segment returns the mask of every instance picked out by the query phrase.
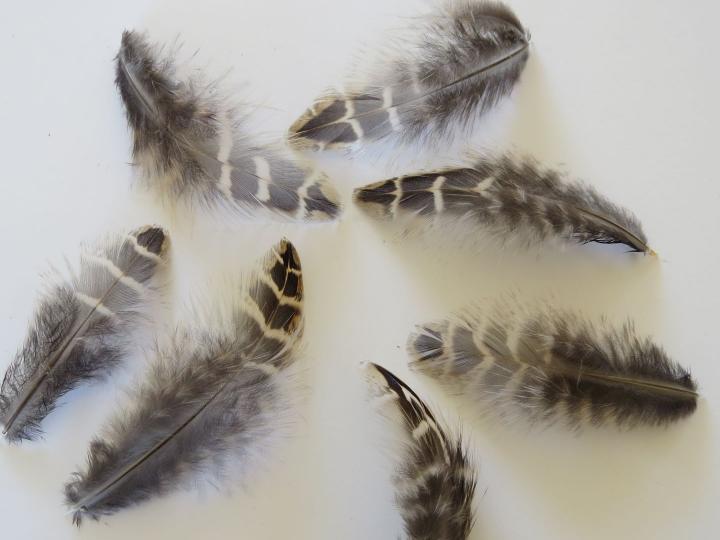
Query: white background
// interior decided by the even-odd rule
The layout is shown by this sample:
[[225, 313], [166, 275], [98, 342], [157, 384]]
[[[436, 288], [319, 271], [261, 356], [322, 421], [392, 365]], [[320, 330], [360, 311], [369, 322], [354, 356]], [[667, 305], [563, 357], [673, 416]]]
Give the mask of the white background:
[[[171, 229], [178, 306], [207, 282], [247, 267], [284, 233], [298, 245], [306, 276], [307, 319], [305, 372], [307, 391], [293, 435], [273, 449], [256, 475], [221, 490], [178, 492], [75, 530], [62, 504], [62, 484], [83, 461], [88, 441], [117, 406], [122, 377], [72, 393], [45, 423], [46, 438], [31, 444], [0, 447], [0, 536], [7, 539], [92, 538], [396, 539], [400, 530], [390, 483], [392, 445], [382, 441], [357, 365], [371, 359], [400, 373], [453, 423], [461, 423], [480, 464], [473, 539], [705, 539], [720, 531], [720, 423], [720, 371], [718, 360], [720, 185], [717, 176], [718, 77], [717, 4], [704, 1], [682, 8], [677, 2], [608, 0], [600, 2], [514, 0], [513, 6], [533, 35], [531, 58], [514, 96], [485, 121], [482, 132], [468, 149], [513, 149], [573, 172], [640, 216], [659, 260], [608, 249], [545, 248], [526, 253], [477, 241], [458, 250], [432, 238], [403, 239], [376, 227], [349, 202], [351, 188], [401, 172], [403, 159], [325, 158], [321, 163], [343, 194], [346, 208], [340, 223], [314, 227], [228, 224], [173, 215], [133, 185], [128, 132], [113, 81], [113, 60], [123, 28], [146, 29], [157, 42], [181, 41], [185, 52], [199, 51], [193, 60], [239, 100], [257, 104], [263, 133], [279, 136], [321, 90], [346, 74], [353, 54], [426, 5], [409, 0], [306, 0], [302, 2], [136, 1], [116, 2], [4, 2], [0, 27], [0, 146], [3, 150], [0, 189], [0, 231], [3, 243], [0, 288], [0, 368], [6, 367], [23, 338], [43, 270], [75, 256], [80, 243], [106, 232], [157, 221]], [[538, 296], [619, 321], [631, 317], [695, 375], [703, 395], [696, 415], [665, 430], [590, 429], [577, 436], [558, 428], [533, 432], [479, 418], [472, 405], [453, 398], [407, 370], [404, 340], [414, 324], [442, 316], [472, 300], [492, 299], [508, 290], [519, 290], [522, 298]], [[452, 162], [457, 156], [438, 152], [417, 158], [411, 167]]]

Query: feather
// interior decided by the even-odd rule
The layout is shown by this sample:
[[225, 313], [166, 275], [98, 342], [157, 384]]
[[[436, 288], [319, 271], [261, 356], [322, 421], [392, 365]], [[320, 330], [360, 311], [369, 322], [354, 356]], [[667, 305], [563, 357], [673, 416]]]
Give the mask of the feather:
[[102, 377], [111, 371], [123, 358], [132, 346], [133, 332], [146, 319], [157, 291], [156, 272], [166, 259], [169, 240], [165, 232], [159, 227], [144, 227], [124, 236], [111, 237], [81, 256], [79, 269], [66, 280], [59, 281], [39, 300], [25, 342], [6, 371], [0, 390], [0, 420], [4, 426], [3, 433], [10, 442], [33, 439], [41, 433], [40, 422], [56, 407], [59, 398], [83, 382]]
[[292, 141], [299, 147], [317, 149], [350, 147], [362, 142], [376, 141], [390, 136], [402, 143], [435, 142], [471, 128], [477, 118], [510, 93], [520, 77], [529, 53], [529, 35], [515, 15], [507, 6], [497, 2], [475, 2], [465, 0], [448, 4], [420, 20], [418, 25], [410, 29], [413, 38], [392, 41], [399, 50], [386, 53], [392, 60], [382, 60], [372, 69], [365, 82], [348, 86], [347, 91], [332, 91], [322, 97], [290, 127]]
[[564, 181], [560, 173], [549, 169], [543, 170], [533, 159], [519, 159], [509, 155], [496, 158], [479, 158], [472, 167], [443, 170], [388, 179], [354, 190], [354, 200], [364, 210], [371, 215], [385, 219], [395, 219], [403, 216], [416, 217], [422, 220], [466, 221], [486, 232], [504, 240], [521, 233], [536, 241], [557, 239], [582, 243], [625, 244], [632, 251], [654, 255], [640, 224], [634, 215], [606, 199], [590, 186], [577, 182]]
[[203, 471], [221, 474], [227, 467], [232, 456], [243, 458], [252, 456], [273, 431], [274, 422], [284, 411], [283, 379], [287, 369], [296, 359], [303, 326], [302, 302], [303, 288], [299, 257], [291, 244], [284, 240], [268, 255], [263, 270], [256, 275], [243, 299], [235, 302], [229, 319], [213, 330], [180, 330], [168, 346], [159, 348], [147, 374], [132, 390], [130, 405], [116, 414], [107, 427], [103, 436], [95, 438], [90, 446], [87, 466], [65, 486], [66, 501], [74, 515], [74, 522], [79, 525], [85, 516], [96, 519], [162, 494], [193, 480]]
[[237, 110], [226, 106], [223, 101], [212, 97], [205, 84], [177, 79], [172, 57], [162, 58], [161, 51], [150, 45], [140, 33], [125, 31], [123, 35], [116, 66], [116, 83], [125, 106], [127, 119], [133, 134], [133, 158], [142, 169], [146, 181], [171, 201], [183, 200], [191, 207], [211, 208], [226, 207], [246, 215], [255, 215], [263, 211], [284, 219], [307, 220], [326, 220], [336, 218], [340, 209], [337, 195], [328, 183], [325, 176], [284, 155], [274, 147], [255, 144], [244, 134]]
[[696, 408], [697, 395], [696, 386], [689, 373], [669, 358], [665, 352], [648, 338], [638, 336], [631, 321], [615, 328], [606, 319], [595, 324], [573, 312], [554, 309], [546, 306], [529, 309], [514, 302], [499, 302], [488, 309], [473, 308], [461, 315], [439, 322], [420, 326], [407, 343], [413, 369], [435, 379], [445, 386], [478, 402], [483, 410], [499, 415], [503, 419], [525, 418], [531, 423], [563, 423], [572, 428], [581, 428], [584, 424], [599, 425], [614, 423], [619, 427], [632, 427], [638, 425], [665, 425], [690, 415]]
[[376, 364], [370, 364], [368, 368], [373, 391], [383, 398], [390, 397], [400, 418], [404, 435], [404, 454], [395, 478], [396, 488], [396, 500], [404, 522], [405, 533], [408, 540], [461, 540], [467, 538], [475, 521], [472, 506], [476, 484], [475, 469], [464, 448], [460, 437], [451, 436], [447, 430], [428, 407], [412, 389], [388, 370]]

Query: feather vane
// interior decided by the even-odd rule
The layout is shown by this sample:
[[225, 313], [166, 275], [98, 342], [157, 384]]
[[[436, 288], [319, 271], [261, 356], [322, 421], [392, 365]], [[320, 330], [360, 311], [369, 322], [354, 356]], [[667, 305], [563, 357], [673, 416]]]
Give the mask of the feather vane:
[[131, 392], [132, 401], [127, 408], [118, 411], [105, 430], [90, 446], [87, 466], [65, 486], [66, 501], [74, 515], [74, 522], [79, 525], [85, 517], [96, 519], [172, 490], [204, 471], [221, 474], [232, 455], [241, 459], [251, 454], [273, 431], [273, 422], [285, 406], [283, 373], [296, 359], [303, 326], [302, 304], [303, 290], [300, 262], [293, 245], [284, 240], [268, 256], [263, 270], [257, 274], [242, 301], [235, 306], [227, 329], [211, 331], [188, 329], [177, 333], [171, 344], [158, 350], [146, 376]]
[[145, 180], [171, 202], [182, 200], [191, 206], [205, 209], [228, 208], [248, 217], [264, 213], [278, 218], [305, 221], [334, 219], [340, 213], [339, 199], [324, 175], [269, 145], [255, 144], [245, 133], [237, 111], [210, 95], [205, 85], [178, 79], [172, 57], [165, 57], [140, 34], [133, 31], [125, 31], [116, 60], [116, 83], [124, 104], [128, 123], [133, 133], [133, 158], [143, 171]]
[[406, 538], [410, 540], [461, 540], [467, 538], [473, 526], [474, 516], [472, 506], [476, 483], [474, 466], [467, 454], [459, 437], [452, 436], [421, 398], [407, 385], [388, 370], [376, 364], [370, 364], [368, 368], [373, 391], [382, 398], [390, 397], [396, 413], [400, 415], [405, 444], [403, 457], [395, 478], [396, 488], [396, 500], [404, 522]]
[[362, 210], [378, 218], [391, 220], [406, 217], [416, 217], [424, 221], [433, 220], [466, 221], [483, 232], [503, 240], [524, 235], [535, 241], [555, 239], [581, 243], [624, 244], [632, 251], [654, 255], [638, 219], [627, 210], [613, 203], [589, 186], [578, 182], [564, 181], [562, 175], [554, 170], [542, 168], [533, 160], [506, 155], [498, 158], [482, 157], [471, 167], [408, 175], [381, 181], [356, 189], [353, 198]]
[[6, 371], [0, 390], [0, 420], [3, 425], [3, 434], [12, 442], [36, 438], [41, 432], [40, 423], [57, 405], [58, 399], [84, 381], [100, 378], [110, 372], [125, 356], [131, 346], [133, 331], [146, 317], [153, 304], [158, 284], [156, 274], [167, 258], [168, 237], [160, 227], [146, 227], [125, 235], [112, 237], [82, 254], [78, 271], [65, 280], [57, 283], [39, 300], [25, 342]]
[[477, 118], [509, 94], [519, 79], [529, 54], [529, 35], [515, 15], [508, 7], [498, 2], [479, 2], [461, 1], [451, 3], [427, 16], [411, 30], [415, 36], [406, 42], [400, 40], [399, 53], [389, 52], [390, 60], [381, 61], [373, 67], [365, 82], [348, 86], [347, 90], [330, 92], [322, 97], [291, 126], [290, 133], [293, 142], [300, 147], [316, 149], [353, 147], [362, 142], [375, 141], [394, 136], [402, 143], [437, 141], [471, 128]]
[[476, 400], [483, 410], [507, 420], [523, 418], [534, 424], [560, 422], [574, 429], [589, 425], [614, 424], [622, 428], [640, 425], [666, 425], [689, 415], [695, 411], [697, 403], [696, 385], [688, 371], [669, 358], [663, 349], [649, 339], [638, 336], [631, 321], [617, 328], [604, 320], [596, 324], [574, 313], [545, 307], [532, 310], [508, 303], [500, 303], [489, 309], [473, 308], [460, 315], [439, 322], [422, 325], [409, 337], [408, 346], [412, 368], [431, 377], [452, 390]]

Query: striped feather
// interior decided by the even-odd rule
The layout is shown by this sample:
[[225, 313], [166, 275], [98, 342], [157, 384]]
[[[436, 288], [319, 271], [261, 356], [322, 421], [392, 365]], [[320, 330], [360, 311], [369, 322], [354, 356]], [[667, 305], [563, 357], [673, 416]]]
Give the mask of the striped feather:
[[369, 364], [369, 374], [373, 391], [382, 398], [389, 398], [394, 405], [394, 411], [400, 415], [404, 443], [404, 453], [395, 477], [396, 491], [396, 500], [404, 522], [405, 536], [408, 540], [461, 540], [467, 538], [473, 526], [474, 517], [472, 506], [476, 483], [474, 467], [459, 437], [453, 437], [416, 393], [392, 373], [379, 365]]
[[135, 328], [143, 322], [157, 295], [156, 271], [166, 262], [169, 239], [160, 227], [144, 227], [124, 236], [112, 237], [82, 255], [78, 271], [67, 280], [57, 283], [39, 301], [24, 344], [8, 368], [0, 388], [0, 420], [4, 426], [3, 433], [12, 442], [34, 438], [41, 433], [40, 423], [56, 406], [59, 398], [81, 383], [106, 375], [121, 361], [131, 347]]
[[403, 176], [378, 182], [356, 189], [354, 193], [354, 201], [370, 215], [384, 219], [397, 219], [405, 216], [418, 218], [423, 221], [435, 220], [452, 222], [465, 221], [482, 232], [504, 240], [517, 236], [525, 236], [534, 241], [558, 240], [582, 243], [625, 244], [631, 251], [654, 254], [639, 221], [632, 213], [608, 200], [591, 187], [582, 183], [565, 181], [557, 171], [541, 168], [535, 161], [506, 155], [498, 158], [480, 158], [472, 167], [442, 170], [435, 172]]
[[479, 117], [510, 93], [520, 77], [529, 53], [529, 35], [515, 15], [508, 7], [498, 2], [479, 2], [463, 0], [449, 3], [423, 18], [409, 30], [412, 36], [406, 40], [395, 36], [389, 40], [395, 47], [381, 56], [362, 82], [349, 85], [345, 91], [332, 91], [323, 96], [290, 127], [291, 142], [300, 147], [316, 149], [353, 147], [359, 144], [391, 138], [402, 143], [430, 142], [436, 145], [441, 140], [468, 131]]
[[487, 309], [476, 307], [440, 322], [422, 325], [408, 340], [412, 368], [435, 379], [445, 386], [476, 401], [481, 411], [508, 420], [523, 418], [534, 424], [559, 422], [574, 429], [587, 425], [615, 424], [621, 428], [639, 425], [665, 425], [690, 415], [696, 410], [697, 396], [696, 385], [688, 371], [671, 360], [663, 350], [649, 339], [638, 336], [630, 321], [617, 328], [604, 320], [599, 323], [590, 322], [577, 314], [544, 307], [529, 309], [510, 303], [499, 304]]
[[78, 525], [87, 517], [96, 519], [168, 492], [194, 480], [204, 471], [220, 477], [234, 459], [243, 461], [264, 451], [263, 445], [274, 431], [287, 406], [286, 369], [296, 361], [303, 325], [303, 284], [299, 258], [291, 243], [283, 241], [267, 256], [263, 270], [256, 275], [243, 297], [234, 304], [232, 316], [222, 324], [207, 330], [189, 328], [179, 331], [169, 346], [159, 348], [147, 374], [131, 391], [131, 402], [113, 416], [102, 435], [94, 439], [90, 446], [87, 465], [65, 487], [66, 500]]
[[164, 57], [140, 33], [127, 31], [123, 34], [116, 67], [116, 83], [125, 106], [127, 119], [133, 134], [133, 158], [142, 170], [147, 183], [172, 203], [181, 199], [192, 207], [204, 209], [229, 208], [245, 216], [268, 215], [275, 218], [305, 221], [334, 219], [339, 213], [340, 207], [337, 195], [324, 175], [275, 148], [254, 143], [244, 132], [244, 127], [238, 119], [247, 113], [231, 109], [207, 90], [207, 84], [177, 79], [172, 58]]

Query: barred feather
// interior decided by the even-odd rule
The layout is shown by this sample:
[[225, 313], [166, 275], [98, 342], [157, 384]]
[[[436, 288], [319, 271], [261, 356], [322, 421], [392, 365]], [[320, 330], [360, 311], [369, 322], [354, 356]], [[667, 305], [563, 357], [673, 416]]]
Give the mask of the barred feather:
[[471, 128], [477, 118], [510, 93], [520, 77], [529, 53], [529, 35], [515, 15], [508, 7], [498, 2], [478, 2], [463, 0], [450, 3], [424, 18], [411, 31], [414, 36], [406, 42], [401, 39], [390, 40], [400, 51], [388, 51], [389, 60], [382, 60], [375, 66], [365, 82], [349, 86], [347, 91], [333, 91], [322, 97], [290, 127], [291, 138], [297, 146], [315, 149], [352, 146], [393, 136], [402, 143], [437, 141]]
[[0, 390], [0, 420], [4, 426], [3, 433], [12, 443], [34, 438], [41, 433], [40, 423], [56, 406], [59, 398], [83, 382], [104, 376], [121, 361], [131, 347], [133, 332], [144, 319], [153, 303], [158, 283], [154, 277], [165, 260], [169, 241], [162, 228], [144, 227], [124, 236], [112, 237], [82, 255], [78, 271], [65, 280], [54, 285], [39, 301], [24, 344], [6, 371]]
[[486, 310], [477, 307], [443, 321], [420, 326], [407, 342], [414, 369], [437, 380], [445, 386], [477, 401], [483, 410], [509, 420], [520, 416], [534, 423], [563, 423], [572, 428], [613, 423], [620, 427], [632, 427], [638, 425], [665, 425], [690, 415], [696, 408], [697, 395], [695, 383], [688, 372], [669, 358], [663, 350], [649, 339], [638, 336], [631, 322], [615, 328], [606, 320], [594, 324], [574, 313], [540, 307], [530, 310], [513, 303], [500, 303]]
[[296, 359], [303, 326], [302, 302], [303, 286], [299, 258], [291, 243], [283, 241], [268, 255], [263, 271], [258, 273], [243, 300], [235, 305], [227, 327], [203, 331], [189, 329], [178, 332], [171, 345], [158, 350], [150, 370], [132, 392], [132, 401], [127, 408], [118, 411], [107, 427], [103, 436], [95, 438], [89, 449], [87, 468], [76, 475], [65, 487], [66, 501], [74, 513], [74, 522], [79, 525], [85, 516], [96, 519], [180, 487], [204, 470], [220, 475], [233, 456], [242, 460], [257, 453], [276, 426], [274, 422], [283, 414], [287, 401], [286, 370]]
[[384, 397], [390, 396], [401, 416], [405, 442], [405, 452], [395, 478], [397, 488], [396, 500], [404, 522], [405, 532], [407, 540], [461, 540], [467, 538], [472, 528], [474, 519], [472, 505], [476, 484], [474, 467], [465, 450], [460, 437], [452, 437], [432, 412], [413, 390], [388, 370], [376, 364], [370, 364], [369, 369], [374, 391]]
[[564, 181], [561, 174], [553, 170], [541, 168], [534, 160], [517, 158], [508, 155], [498, 158], [481, 157], [471, 168], [451, 169], [394, 178], [355, 189], [354, 200], [360, 207], [371, 215], [385, 219], [395, 219], [404, 216], [416, 216], [423, 220], [466, 221], [483, 232], [505, 239], [521, 234], [537, 241], [553, 239], [569, 240], [581, 243], [625, 244], [632, 251], [654, 254], [637, 218], [625, 209], [611, 202], [591, 187], [578, 182]]
[[340, 209], [337, 195], [323, 174], [300, 163], [272, 147], [254, 144], [244, 132], [238, 113], [210, 95], [206, 85], [177, 79], [171, 57], [162, 58], [159, 50], [151, 46], [141, 34], [125, 31], [117, 58], [116, 82], [125, 106], [127, 119], [133, 133], [133, 157], [143, 170], [146, 181], [171, 201], [179, 200], [204, 208], [228, 207], [245, 215], [256, 215], [265, 210], [275, 217], [298, 220], [326, 220], [336, 218]]

